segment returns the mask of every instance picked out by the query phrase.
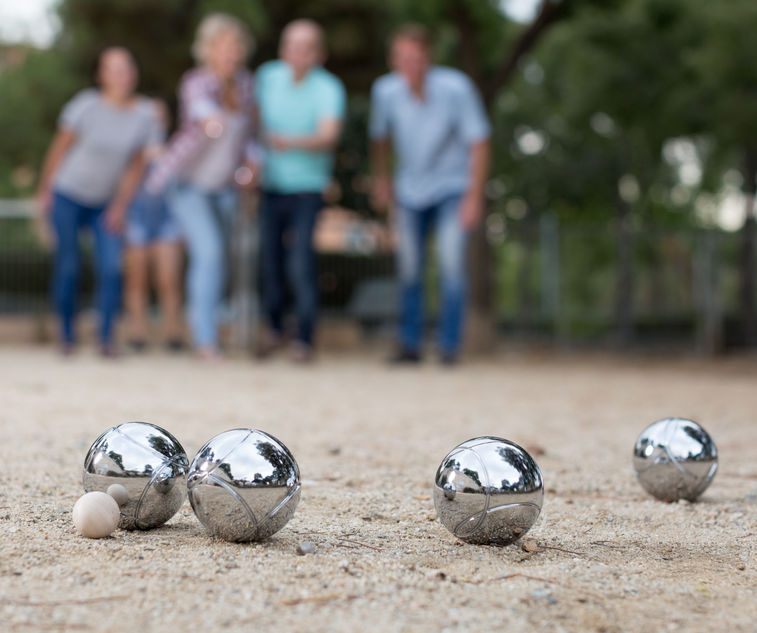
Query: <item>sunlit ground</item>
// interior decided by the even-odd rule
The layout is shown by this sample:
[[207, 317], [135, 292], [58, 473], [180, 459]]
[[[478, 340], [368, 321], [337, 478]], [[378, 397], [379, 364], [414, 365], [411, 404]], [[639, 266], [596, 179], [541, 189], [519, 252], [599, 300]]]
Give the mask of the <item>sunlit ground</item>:
[[[0, 348], [0, 614], [7, 630], [169, 630], [392, 631], [534, 631], [753, 631], [757, 614], [755, 558], [757, 531], [757, 423], [757, 360], [749, 358], [709, 361], [509, 353], [448, 371], [430, 363], [416, 370], [390, 370], [378, 355], [327, 355], [311, 368], [296, 367], [281, 359], [268, 364], [234, 359], [216, 367], [159, 355], [107, 363], [87, 352], [71, 360], [60, 359], [48, 348]], [[70, 510], [81, 491], [81, 464], [88, 445], [107, 427], [129, 420], [145, 420], [164, 426], [180, 439], [190, 457], [209, 437], [228, 428], [249, 426], [269, 431], [288, 445], [298, 460], [303, 478], [302, 500], [293, 521], [263, 544], [232, 544], [209, 539], [187, 503], [165, 527], [149, 532], [116, 532], [112, 538], [91, 542], [73, 534]], [[529, 552], [517, 544], [503, 549], [460, 544], [437, 522], [429, 488], [440, 459], [458, 442], [484, 433], [504, 436], [529, 448], [543, 470], [547, 490], [542, 515], [530, 533]], [[692, 416], [709, 429], [721, 452], [719, 473], [699, 503], [663, 504], [646, 496], [631, 475], [630, 452], [637, 433], [652, 420], [671, 415]], [[316, 545], [315, 555], [297, 556], [296, 546], [307, 539]]]

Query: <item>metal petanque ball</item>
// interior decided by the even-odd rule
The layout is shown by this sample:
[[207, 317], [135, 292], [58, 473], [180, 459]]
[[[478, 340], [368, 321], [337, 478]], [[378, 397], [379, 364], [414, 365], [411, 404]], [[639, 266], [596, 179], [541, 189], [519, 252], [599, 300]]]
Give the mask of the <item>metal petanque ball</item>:
[[643, 488], [649, 493], [660, 500], [670, 502], [684, 499], [693, 502], [708, 487], [715, 475], [718, 465], [717, 449], [710, 435], [698, 424], [691, 420], [679, 418], [668, 418], [656, 422], [644, 429], [636, 441], [633, 456], [633, 464], [636, 475]]
[[188, 468], [188, 459], [184, 450], [174, 436], [158, 426], [143, 422], [128, 422], [112, 428], [105, 432], [92, 444], [84, 460], [83, 477], [83, 487], [86, 492], [97, 491], [107, 492], [110, 486], [117, 483], [125, 488], [126, 493], [120, 492], [124, 498], [119, 498], [121, 517], [119, 527], [126, 529], [150, 529], [162, 525], [178, 511], [186, 496], [186, 479]]
[[263, 540], [281, 529], [292, 517], [299, 501], [301, 488], [299, 469], [294, 457], [284, 444], [272, 436], [258, 430], [246, 429], [233, 429], [215, 436], [200, 449], [191, 464], [187, 482], [189, 499], [196, 516], [212, 535], [229, 541], [242, 542]]
[[543, 501], [543, 478], [538, 466], [528, 452], [513, 442], [495, 437], [479, 437], [464, 442], [452, 450], [443, 460], [436, 473], [434, 488], [434, 501], [439, 520], [453, 535], [466, 542], [477, 544], [507, 545], [517, 540], [531, 528], [540, 513]]

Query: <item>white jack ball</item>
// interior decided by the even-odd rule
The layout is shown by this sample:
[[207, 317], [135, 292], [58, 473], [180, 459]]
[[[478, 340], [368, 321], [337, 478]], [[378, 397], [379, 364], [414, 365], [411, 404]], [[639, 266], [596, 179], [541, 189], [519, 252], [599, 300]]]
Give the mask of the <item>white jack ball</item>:
[[97, 491], [84, 494], [74, 505], [72, 515], [74, 525], [78, 534], [88, 538], [102, 538], [110, 536], [118, 526], [120, 518], [120, 510], [118, 504], [113, 497], [106, 493]]

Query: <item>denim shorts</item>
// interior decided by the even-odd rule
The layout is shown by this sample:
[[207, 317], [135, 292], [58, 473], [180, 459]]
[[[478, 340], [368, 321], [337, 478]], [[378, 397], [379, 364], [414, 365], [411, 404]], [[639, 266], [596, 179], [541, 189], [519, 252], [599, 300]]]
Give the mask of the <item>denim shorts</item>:
[[135, 197], [130, 206], [126, 226], [126, 240], [129, 246], [144, 247], [159, 242], [174, 242], [180, 239], [179, 229], [170, 213], [164, 197], [159, 195], [155, 196], [141, 190]]

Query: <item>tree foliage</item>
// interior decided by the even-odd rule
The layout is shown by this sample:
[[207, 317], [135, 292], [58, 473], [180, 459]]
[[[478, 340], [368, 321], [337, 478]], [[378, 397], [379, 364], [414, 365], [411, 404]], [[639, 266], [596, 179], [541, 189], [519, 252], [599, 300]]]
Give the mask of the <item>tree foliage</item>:
[[[704, 216], [696, 210], [699, 193], [720, 191], [724, 175], [736, 170], [747, 183], [745, 154], [757, 151], [757, 91], [757, 42], [751, 29], [757, 18], [757, 5], [750, 0], [715, 3], [704, 0], [544, 0], [539, 18], [550, 27], [536, 42], [528, 39], [530, 26], [514, 23], [502, 12], [499, 0], [431, 0], [419, 4], [396, 0], [109, 0], [63, 0], [59, 6], [62, 29], [53, 49], [30, 53], [23, 66], [0, 71], [0, 133], [4, 146], [0, 159], [0, 195], [28, 194], [31, 185], [15, 186], [9, 173], [21, 164], [37, 168], [62, 103], [90, 80], [92, 61], [104, 44], [123, 43], [134, 50], [142, 68], [142, 90], [173, 102], [177, 79], [191, 63], [189, 51], [193, 30], [202, 15], [217, 10], [232, 12], [249, 23], [258, 43], [253, 66], [276, 55], [279, 30], [294, 16], [313, 17], [325, 26], [330, 52], [327, 66], [344, 79], [351, 97], [350, 115], [338, 165], [344, 204], [366, 210], [365, 190], [367, 93], [373, 79], [386, 70], [385, 40], [395, 25], [408, 19], [428, 24], [436, 35], [436, 52], [441, 62], [462, 67], [480, 85], [489, 105], [495, 131], [495, 170], [490, 192], [494, 208], [506, 214], [509, 202], [519, 217], [525, 201], [527, 214], [555, 211], [566, 220], [612, 215], [620, 197], [628, 201], [638, 219], [696, 224]], [[666, 151], [672, 139], [689, 139], [702, 173], [699, 181], [680, 183], [679, 167]], [[518, 45], [528, 46], [524, 55], [515, 55]]]

